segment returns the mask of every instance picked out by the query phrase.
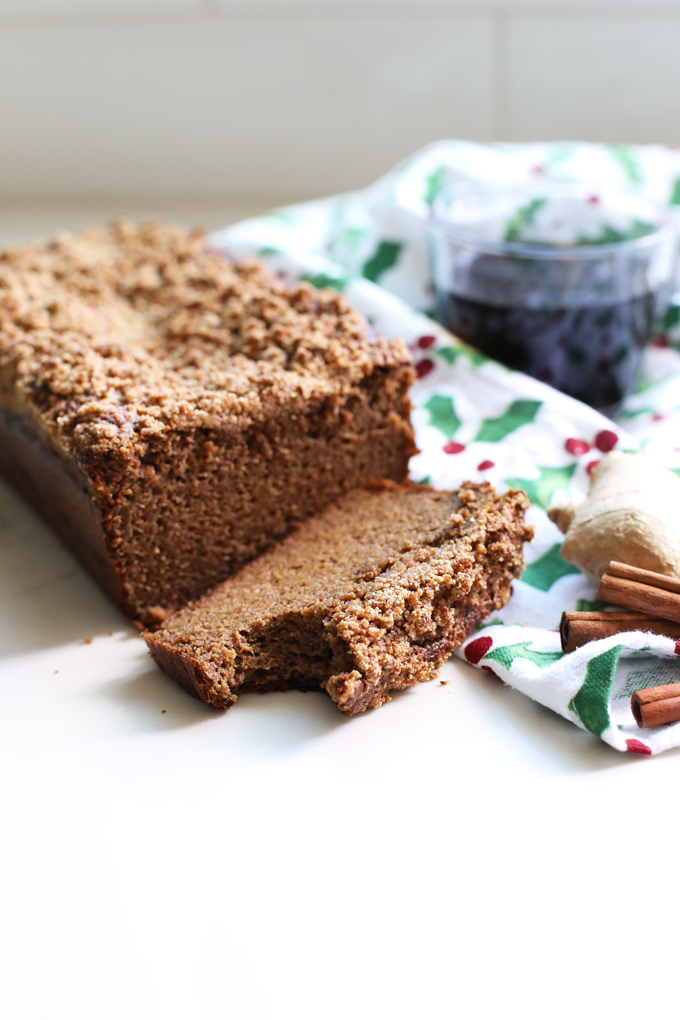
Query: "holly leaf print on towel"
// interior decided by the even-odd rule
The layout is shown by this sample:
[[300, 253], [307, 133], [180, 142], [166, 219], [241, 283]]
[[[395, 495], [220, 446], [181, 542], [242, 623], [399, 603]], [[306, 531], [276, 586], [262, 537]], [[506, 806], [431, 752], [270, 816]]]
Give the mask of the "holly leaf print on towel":
[[425, 189], [423, 199], [426, 204], [430, 205], [438, 193], [442, 190], [446, 183], [447, 166], [441, 164], [425, 178]]
[[558, 543], [553, 546], [537, 560], [527, 566], [522, 575], [521, 580], [541, 591], [547, 592], [558, 579], [569, 574], [580, 573], [578, 568], [566, 562], [559, 553], [562, 544]]
[[568, 706], [578, 717], [585, 728], [599, 737], [610, 726], [609, 712], [609, 699], [619, 657], [623, 649], [623, 645], [617, 645], [588, 661], [584, 683]]
[[539, 210], [545, 206], [547, 198], [537, 198], [532, 200], [525, 205], [517, 209], [514, 215], [508, 221], [504, 240], [507, 242], [516, 242], [522, 240], [525, 229], [533, 224], [535, 217]]
[[464, 354], [470, 359], [474, 366], [478, 366], [490, 360], [479, 351], [465, 344], [461, 343], [458, 347], [451, 346], [435, 349], [434, 353], [444, 359], [448, 365], [452, 365], [459, 356]]
[[510, 406], [506, 412], [498, 418], [484, 420], [473, 441], [499, 442], [509, 434], [524, 425], [533, 422], [539, 409], [542, 405], [542, 401], [516, 400]]
[[531, 502], [545, 510], [549, 505], [554, 492], [561, 489], [568, 493], [569, 483], [576, 468], [576, 463], [559, 468], [539, 468], [539, 479], [527, 479], [516, 477], [505, 479], [506, 484], [515, 488], [520, 488], [525, 490]]
[[318, 289], [331, 288], [339, 291], [343, 291], [347, 285], [350, 277], [344, 276], [333, 276], [323, 273], [312, 275], [302, 275], [300, 279], [308, 282]]
[[640, 170], [638, 161], [633, 155], [627, 146], [611, 146], [609, 150], [611, 155], [616, 163], [621, 167], [630, 183], [635, 184], [641, 184], [643, 179]]
[[428, 411], [430, 424], [441, 432], [450, 441], [461, 424], [461, 422], [457, 415], [451, 398], [438, 395], [433, 395], [423, 406]]
[[[664, 331], [668, 331], [677, 326], [680, 321], [680, 305], [673, 302], [669, 306], [662, 320], [662, 327]], [[680, 195], [676, 204], [680, 204]], [[680, 178], [678, 182], [680, 185]]]
[[530, 640], [512, 645], [501, 646], [494, 648], [485, 655], [484, 659], [492, 659], [509, 670], [515, 658], [523, 658], [528, 660], [543, 669], [551, 665], [562, 658], [562, 651], [548, 652], [540, 651], [529, 648]]
[[606, 610], [610, 604], [598, 598], [592, 600], [582, 599], [577, 599], [576, 610], [580, 612], [597, 612]]
[[369, 260], [367, 260], [362, 269], [362, 276], [373, 282], [377, 282], [380, 277], [388, 270], [394, 267], [397, 262], [403, 246], [400, 242], [381, 241], [376, 250]]

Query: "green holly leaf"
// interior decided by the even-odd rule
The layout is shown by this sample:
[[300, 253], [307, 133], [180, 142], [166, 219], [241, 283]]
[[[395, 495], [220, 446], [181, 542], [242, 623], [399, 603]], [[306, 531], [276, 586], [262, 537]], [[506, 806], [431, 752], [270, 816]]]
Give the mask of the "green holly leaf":
[[[680, 321], [680, 305], [671, 302], [668, 307], [662, 321], [662, 328], [666, 331], [673, 329]], [[676, 204], [680, 204], [680, 195]], [[677, 182], [680, 183], [680, 178]]]
[[337, 243], [343, 244], [349, 247], [354, 247], [360, 243], [366, 235], [366, 231], [364, 229], [350, 226], [342, 229], [339, 234], [337, 241]]
[[680, 177], [675, 179], [669, 200], [669, 204], [675, 204], [680, 205]]
[[610, 604], [597, 598], [592, 600], [580, 599], [577, 600], [576, 610], [580, 612], [597, 612], [606, 610]]
[[543, 161], [545, 166], [552, 166], [568, 160], [574, 156], [577, 151], [576, 145], [570, 144], [563, 145], [557, 144], [546, 154]]
[[490, 360], [479, 351], [461, 342], [458, 346], [450, 346], [437, 349], [433, 352], [442, 358], [451, 366], [460, 355], [466, 355], [476, 367]]
[[539, 468], [539, 479], [526, 479], [515, 477], [505, 479], [506, 484], [511, 487], [525, 489], [530, 501], [545, 510], [549, 505], [555, 491], [560, 490], [568, 491], [569, 483], [576, 468], [576, 462], [564, 467], [558, 468]]
[[641, 373], [635, 381], [633, 388], [633, 394], [638, 395], [645, 392], [654, 387], [658, 384], [658, 381]]
[[612, 244], [635, 239], [646, 236], [654, 231], [654, 226], [651, 222], [634, 219], [628, 229], [624, 231], [616, 229], [608, 225], [603, 225], [601, 229], [600, 233], [597, 237], [581, 236], [577, 239], [577, 244], [581, 245], [604, 244]]
[[461, 345], [461, 352], [465, 354], [472, 362], [476, 367], [483, 364], [491, 360], [479, 351], [467, 345]]
[[261, 257], [273, 256], [282, 254], [281, 250], [277, 248], [269, 246], [265, 246], [258, 250], [258, 255]]
[[609, 151], [613, 159], [620, 165], [629, 181], [634, 184], [641, 184], [643, 179], [640, 170], [638, 162], [627, 146], [611, 146]]
[[617, 645], [588, 661], [584, 683], [568, 706], [578, 717], [585, 728], [600, 737], [610, 724], [609, 711], [609, 699], [619, 657], [623, 649], [623, 645]]
[[500, 646], [491, 650], [484, 656], [485, 660], [490, 659], [496, 661], [509, 670], [515, 658], [525, 658], [541, 668], [546, 668], [562, 658], [563, 652], [546, 652], [529, 649], [530, 641], [527, 641], [512, 645]]
[[515, 400], [503, 415], [498, 418], [483, 421], [474, 441], [499, 442], [510, 433], [523, 425], [533, 422], [538, 411], [542, 405], [542, 401]]
[[362, 271], [362, 275], [370, 281], [375, 282], [388, 270], [395, 266], [399, 258], [403, 246], [400, 242], [385, 241], [381, 241], [376, 250], [369, 260], [364, 265]]
[[300, 280], [308, 282], [318, 289], [331, 288], [339, 291], [343, 291], [349, 281], [349, 277], [345, 276], [333, 276], [322, 273], [317, 274], [300, 276]]
[[438, 395], [433, 395], [423, 406], [428, 411], [429, 417], [429, 423], [436, 428], [448, 439], [452, 439], [461, 422], [457, 415], [451, 398]]
[[430, 476], [428, 475], [423, 478], [424, 479], [417, 480], [415, 484], [421, 485], [424, 486], [429, 486], [430, 484]]
[[426, 177], [425, 184], [425, 191], [423, 197], [426, 204], [431, 204], [438, 193], [442, 190], [446, 183], [447, 166], [441, 165]]
[[450, 365], [452, 365], [462, 352], [461, 350], [452, 346], [441, 348], [435, 350], [434, 353], [442, 358]]
[[514, 242], [522, 240], [525, 229], [532, 224], [538, 211], [546, 204], [547, 198], [537, 198], [530, 201], [525, 205], [519, 208], [507, 223], [505, 238], [505, 242]]
[[549, 591], [553, 584], [563, 576], [580, 572], [578, 568], [566, 562], [559, 553], [562, 544], [558, 543], [553, 546], [537, 560], [527, 566], [524, 571], [521, 579], [533, 587], [545, 592]]
[[630, 420], [643, 414], [651, 414], [655, 413], [655, 409], [649, 406], [645, 406], [634, 410], [623, 411], [619, 413], [618, 418], [625, 420]]

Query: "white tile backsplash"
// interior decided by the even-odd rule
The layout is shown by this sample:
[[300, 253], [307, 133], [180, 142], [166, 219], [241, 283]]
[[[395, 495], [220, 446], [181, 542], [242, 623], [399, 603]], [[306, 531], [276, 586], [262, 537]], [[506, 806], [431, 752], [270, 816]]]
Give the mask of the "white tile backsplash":
[[515, 140], [564, 138], [617, 142], [680, 142], [680, 18], [657, 17], [653, 19], [638, 17], [605, 18], [572, 16], [560, 18], [516, 17], [507, 26], [507, 135]]
[[304, 196], [363, 185], [418, 146], [444, 136], [484, 140], [562, 138], [625, 141], [680, 142], [680, 0], [0, 0], [0, 192], [59, 194], [131, 192]]
[[199, 9], [208, 14], [212, 13], [285, 16], [302, 15], [320, 17], [336, 14], [381, 15], [385, 16], [424, 13], [461, 13], [477, 15], [487, 13], [523, 14], [530, 13], [568, 13], [572, 12], [617, 14], [633, 12], [648, 15], [655, 12], [680, 12], [680, 0], [0, 0], [0, 15], [26, 18], [79, 17], [87, 19], [114, 14], [125, 16], [191, 9]]
[[0, 0], [0, 26], [3, 20], [11, 24], [16, 21], [38, 23], [51, 22], [55, 20], [71, 20], [88, 21], [100, 19], [117, 19], [184, 14], [199, 15], [209, 12], [211, 0]]
[[480, 140], [494, 132], [491, 80], [492, 49], [487, 18], [433, 16], [429, 18], [353, 19], [248, 22], [228, 21], [5, 29], [0, 35], [0, 93], [11, 100], [0, 105], [0, 191], [180, 191], [314, 193], [363, 185], [407, 153], [439, 136], [456, 135]]
[[[501, 13], [512, 15], [556, 13], [567, 14], [572, 12], [618, 14], [634, 12], [647, 15], [659, 12], [680, 12], [680, 0], [206, 0], [212, 7], [228, 14], [245, 11], [270, 13], [301, 12], [323, 16], [333, 13], [394, 14], [435, 12], [442, 13], [464, 13], [468, 14]], [[63, 0], [51, 0], [56, 3]]]

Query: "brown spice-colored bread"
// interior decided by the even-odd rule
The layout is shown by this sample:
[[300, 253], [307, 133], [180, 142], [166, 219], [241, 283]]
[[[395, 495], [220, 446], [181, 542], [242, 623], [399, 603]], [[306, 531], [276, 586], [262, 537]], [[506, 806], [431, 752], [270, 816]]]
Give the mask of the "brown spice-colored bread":
[[382, 339], [338, 294], [305, 285], [288, 286], [253, 260], [236, 264], [209, 251], [200, 232], [120, 223], [109, 228], [62, 236], [49, 245], [31, 245], [0, 256], [0, 470], [51, 524], [127, 614], [149, 626], [226, 577], [291, 531], [294, 525], [353, 488], [374, 479], [404, 480], [413, 443], [407, 392], [414, 375], [404, 343]]
[[215, 707], [225, 709], [235, 702], [238, 692], [324, 688], [342, 711], [351, 715], [390, 700], [388, 693], [432, 678], [441, 664], [492, 610], [501, 608], [510, 598], [512, 577], [519, 577], [523, 566], [523, 545], [534, 533], [523, 521], [528, 502], [525, 493], [512, 490], [499, 497], [489, 484], [466, 484], [458, 493], [438, 492], [421, 486], [381, 483], [352, 493], [298, 528], [296, 532], [206, 596], [175, 614], [159, 631], [144, 634], [156, 663], [191, 693]]

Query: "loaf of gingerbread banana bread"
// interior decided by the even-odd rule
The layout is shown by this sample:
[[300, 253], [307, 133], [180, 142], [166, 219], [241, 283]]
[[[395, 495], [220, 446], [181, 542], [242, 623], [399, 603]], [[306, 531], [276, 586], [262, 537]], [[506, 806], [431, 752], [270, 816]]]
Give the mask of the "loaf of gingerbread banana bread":
[[219, 709], [231, 707], [240, 692], [294, 689], [326, 691], [343, 713], [354, 714], [389, 701], [389, 693], [432, 678], [439, 667], [491, 611], [501, 608], [510, 598], [512, 578], [519, 577], [523, 566], [523, 543], [533, 535], [523, 518], [529, 501], [523, 492], [512, 490], [499, 497], [489, 484], [467, 484], [458, 492], [440, 492], [414, 485], [384, 483], [350, 493], [297, 529], [291, 536], [201, 599], [177, 612], [161, 629], [144, 635], [157, 664], [191, 693]]
[[373, 479], [404, 480], [413, 446], [407, 390], [414, 376], [405, 344], [380, 337], [337, 293], [284, 282], [253, 260], [235, 264], [213, 252], [199, 232], [120, 222], [110, 228], [57, 237], [53, 243], [11, 250], [0, 256], [0, 470], [47, 520], [130, 617], [149, 626], [230, 575], [340, 495]]

